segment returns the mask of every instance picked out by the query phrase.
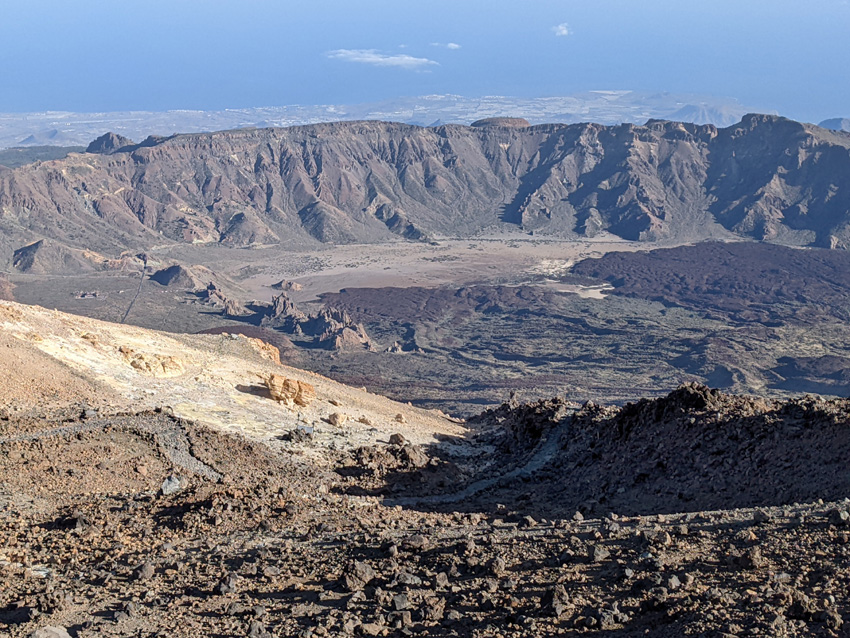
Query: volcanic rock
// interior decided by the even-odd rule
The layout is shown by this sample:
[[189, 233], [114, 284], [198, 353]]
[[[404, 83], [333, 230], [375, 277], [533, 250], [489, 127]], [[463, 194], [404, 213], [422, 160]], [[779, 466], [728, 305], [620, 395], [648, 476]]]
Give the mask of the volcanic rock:
[[322, 334], [318, 341], [327, 348], [335, 351], [370, 350], [374, 349], [370, 339], [362, 325], [357, 325], [353, 327], [346, 327], [336, 330], [330, 330]]
[[376, 577], [376, 573], [369, 564], [362, 561], [355, 561], [346, 573], [343, 578], [345, 586], [348, 590], [353, 592], [360, 591]]
[[228, 300], [221, 289], [216, 285], [214, 283], [210, 282], [201, 294], [201, 298], [205, 304], [223, 308], [226, 304]]
[[398, 594], [393, 596], [392, 603], [395, 611], [404, 611], [410, 607], [410, 602], [408, 596], [405, 594]]
[[90, 143], [84, 152], [89, 153], [109, 155], [129, 146], [133, 146], [134, 142], [128, 138], [112, 132], [107, 132]]
[[428, 464], [429, 458], [420, 448], [409, 445], [404, 445], [401, 450], [399, 456], [406, 467], [413, 468], [423, 468]]
[[[154, 138], [111, 155], [71, 155], [61, 160], [24, 166], [0, 173], [0, 209], [11, 211], [24, 229], [69, 245], [100, 250], [131, 249], [163, 242], [218, 242], [238, 246], [285, 241], [296, 244], [377, 242], [437, 235], [464, 237], [498, 225], [573, 237], [609, 232], [629, 240], [692, 240], [736, 236], [768, 241], [839, 248], [850, 247], [847, 191], [831, 191], [850, 167], [850, 136], [775, 116], [751, 114], [729, 128], [653, 120], [644, 125], [550, 124], [530, 127], [519, 118], [489, 118], [471, 127], [450, 125], [428, 128], [381, 122], [342, 122], [278, 129], [254, 129]], [[797, 188], [803, 178], [810, 187]], [[103, 145], [107, 150], [121, 141]]]
[[240, 303], [232, 299], [225, 299], [225, 303], [221, 313], [227, 317], [238, 317], [250, 314]]
[[152, 353], [138, 352], [126, 346], [121, 346], [118, 350], [130, 366], [139, 372], [143, 374], [158, 378], [168, 378], [182, 375], [185, 371], [184, 367], [181, 361], [174, 356]]
[[424, 534], [414, 534], [404, 540], [403, 545], [406, 548], [415, 551], [424, 551], [429, 545], [429, 540]]
[[422, 583], [422, 579], [414, 574], [413, 574], [408, 571], [400, 571], [396, 576], [396, 582], [401, 585], [413, 587], [420, 586]]
[[163, 496], [169, 496], [174, 494], [178, 492], [182, 489], [182, 485], [180, 479], [174, 476], [168, 476], [163, 482], [160, 490]]
[[70, 249], [59, 243], [48, 239], [42, 239], [17, 249], [13, 255], [12, 266], [20, 272], [32, 274], [62, 274], [91, 272], [97, 270], [96, 265], [90, 260], [86, 258], [86, 254], [82, 251]]
[[306, 335], [315, 337], [317, 343], [322, 347], [333, 350], [373, 350], [373, 345], [363, 326], [354, 322], [347, 311], [325, 306], [315, 314], [307, 315], [299, 311], [283, 293], [275, 299], [271, 314], [264, 325], [279, 327], [289, 331], [297, 330]]
[[[844, 400], [823, 401], [812, 398], [781, 402], [731, 396], [698, 384], [686, 384], [664, 397], [643, 400], [617, 408], [586, 405], [581, 409], [569, 408], [562, 398], [512, 408], [507, 404], [469, 423], [499, 423], [498, 436], [492, 429], [488, 439], [501, 453], [510, 456], [528, 454], [544, 439], [558, 439], [562, 448], [538, 475], [534, 484], [538, 500], [546, 492], [546, 502], [563, 504], [557, 508], [537, 507], [549, 517], [569, 517], [580, 503], [584, 512], [598, 511], [596, 503], [604, 501], [604, 511], [635, 513], [638, 500], [657, 513], [719, 509], [723, 507], [756, 507], [809, 501], [818, 493], [835, 500], [850, 492], [850, 478], [838, 471], [844, 462], [838, 449], [850, 444], [850, 433], [844, 425], [850, 413], [850, 403]], [[743, 451], [760, 466], [760, 472], [742, 474], [735, 462], [718, 460], [737, 458]], [[673, 542], [668, 530], [645, 530], [644, 536], [656, 545], [668, 546]], [[819, 459], [817, 465], [801, 465], [794, 461], [801, 455]], [[801, 423], [777, 429], [776, 422]], [[520, 494], [522, 480], [513, 483]], [[557, 479], [568, 473], [570, 482]], [[576, 512], [574, 521], [585, 519]], [[828, 438], [834, 445], [822, 444]]]
[[231, 572], [222, 578], [216, 586], [214, 590], [216, 594], [225, 595], [234, 592], [238, 586], [239, 578], [236, 573]]
[[850, 527], [850, 510], [836, 508], [829, 513], [829, 522], [837, 527]]
[[280, 365], [281, 361], [280, 350], [275, 346], [261, 339], [252, 337], [247, 337], [248, 342], [263, 358], [271, 361], [276, 364]]
[[350, 315], [347, 311], [325, 306], [317, 314], [309, 316], [301, 325], [303, 332], [308, 335], [318, 336], [322, 339], [327, 338], [343, 329], [354, 325]]
[[395, 433], [390, 436], [388, 443], [391, 445], [403, 446], [407, 444], [406, 438], [402, 435], [398, 433]]
[[265, 378], [265, 384], [272, 398], [290, 408], [295, 406], [306, 407], [310, 405], [316, 398], [316, 392], [314, 386], [308, 383], [284, 377], [277, 374], [272, 374]]
[[199, 289], [204, 287], [202, 281], [193, 273], [191, 269], [179, 264], [174, 265], [158, 270], [150, 275], [150, 279], [164, 286], [172, 286], [189, 290]]
[[[146, 561], [138, 570], [136, 576], [140, 580], [147, 580], [154, 576], [156, 572], [155, 566], [150, 561]], [[166, 491], [167, 487], [163, 486], [163, 495], [169, 495], [170, 491]], [[178, 489], [179, 487], [179, 480], [178, 482]]]
[[328, 422], [332, 425], [339, 427], [345, 424], [347, 420], [347, 416], [343, 414], [339, 413], [331, 413], [328, 417]]
[[570, 608], [569, 597], [563, 585], [559, 585], [547, 590], [543, 596], [540, 603], [541, 609], [544, 613], [550, 614], [556, 617], [562, 617]]
[[394, 341], [393, 344], [385, 349], [385, 352], [390, 353], [400, 353], [404, 352], [402, 344], [398, 341]]
[[250, 314], [239, 302], [225, 295], [224, 291], [214, 283], [210, 282], [204, 290], [199, 294], [202, 303], [221, 309], [221, 313], [225, 316], [232, 317], [237, 317]]
[[248, 634], [249, 638], [271, 638], [271, 634], [267, 632], [266, 627], [262, 622], [258, 621], [252, 621], [249, 628]]
[[298, 309], [296, 305], [284, 292], [272, 299], [272, 305], [266, 316], [262, 320], [262, 325], [274, 328], [279, 328], [289, 332], [293, 332], [308, 320], [308, 315]]
[[591, 561], [595, 563], [599, 563], [605, 561], [610, 557], [610, 551], [603, 546], [598, 544], [595, 544], [590, 547], [588, 551], [588, 556]]
[[292, 281], [282, 280], [270, 286], [274, 289], [281, 290], [287, 292], [292, 291], [297, 292], [303, 289], [303, 285]]

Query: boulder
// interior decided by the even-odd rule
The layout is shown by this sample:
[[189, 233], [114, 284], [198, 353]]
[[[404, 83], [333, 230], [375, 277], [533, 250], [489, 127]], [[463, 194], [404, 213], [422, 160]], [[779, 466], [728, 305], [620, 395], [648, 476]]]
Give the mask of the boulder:
[[288, 407], [300, 406], [301, 407], [306, 407], [315, 400], [316, 396], [315, 388], [311, 384], [284, 377], [282, 375], [272, 374], [265, 379], [265, 384], [269, 391], [272, 398], [280, 403], [284, 404]]
[[120, 346], [119, 351], [130, 365], [140, 373], [158, 378], [168, 378], [182, 375], [185, 371], [182, 362], [178, 359], [172, 356], [153, 353], [145, 353], [137, 352], [130, 348], [125, 346]]
[[360, 561], [355, 561], [351, 567], [346, 572], [343, 577], [343, 583], [346, 589], [353, 592], [360, 591], [375, 578], [377, 575], [373, 568], [367, 563]]
[[353, 326], [347, 326], [334, 331], [330, 331], [323, 334], [319, 339], [319, 343], [328, 349], [337, 351], [368, 350], [374, 350], [372, 343], [363, 326], [358, 324]]
[[161, 487], [161, 491], [164, 496], [169, 496], [178, 492], [182, 489], [182, 484], [179, 478], [175, 476], [171, 475], [164, 480]]
[[285, 291], [292, 291], [297, 292], [303, 289], [302, 285], [292, 281], [282, 280], [270, 286], [274, 289]]
[[340, 427], [345, 424], [347, 420], [347, 416], [343, 414], [339, 413], [333, 413], [329, 415], [328, 420], [331, 425], [338, 427]]

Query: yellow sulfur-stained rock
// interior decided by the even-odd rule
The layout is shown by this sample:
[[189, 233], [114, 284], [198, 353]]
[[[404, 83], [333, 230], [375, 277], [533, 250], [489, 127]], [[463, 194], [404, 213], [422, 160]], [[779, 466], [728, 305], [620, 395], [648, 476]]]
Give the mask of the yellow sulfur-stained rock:
[[131, 367], [144, 374], [159, 378], [168, 378], [182, 375], [185, 371], [181, 361], [172, 356], [148, 353], [143, 353], [137, 352], [130, 348], [122, 345], [119, 350]]

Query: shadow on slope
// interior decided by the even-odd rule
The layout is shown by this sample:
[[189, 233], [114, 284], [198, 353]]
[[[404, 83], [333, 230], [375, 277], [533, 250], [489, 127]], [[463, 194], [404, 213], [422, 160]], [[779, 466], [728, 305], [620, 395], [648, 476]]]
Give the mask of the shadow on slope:
[[[557, 399], [524, 405], [506, 403], [471, 420], [470, 425], [478, 429], [475, 444], [487, 453], [464, 459], [450, 440], [421, 451], [400, 444], [358, 450], [357, 472], [363, 492], [386, 497], [386, 502], [427, 511], [455, 511], [530, 515], [538, 519], [571, 518], [576, 511], [595, 516], [613, 512], [623, 515], [682, 512], [783, 505], [841, 498], [850, 492], [845, 453], [850, 441], [850, 401], [842, 399], [827, 401], [809, 396], [789, 401], [774, 401], [729, 395], [695, 384], [686, 384], [662, 398], [638, 401], [621, 407], [579, 406]], [[367, 475], [373, 476], [373, 489], [363, 489]]]

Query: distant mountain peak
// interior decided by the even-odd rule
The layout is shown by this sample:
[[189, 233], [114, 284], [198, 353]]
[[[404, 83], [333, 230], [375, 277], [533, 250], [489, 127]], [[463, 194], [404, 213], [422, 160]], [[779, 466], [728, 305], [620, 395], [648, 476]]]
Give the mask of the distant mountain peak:
[[745, 109], [738, 104], [722, 104], [718, 105], [702, 103], [698, 104], [687, 104], [672, 113], [665, 119], [702, 125], [711, 124], [720, 127], [726, 127], [737, 123], [745, 113]]
[[819, 126], [827, 129], [839, 131], [850, 132], [850, 118], [832, 118], [820, 122]]
[[517, 117], [491, 117], [482, 119], [472, 122], [470, 126], [478, 128], [485, 127], [494, 127], [523, 128], [531, 126], [531, 125], [526, 119]]
[[112, 132], [107, 132], [90, 143], [86, 149], [86, 153], [105, 154], [111, 154], [125, 147], [134, 145], [133, 140]]

